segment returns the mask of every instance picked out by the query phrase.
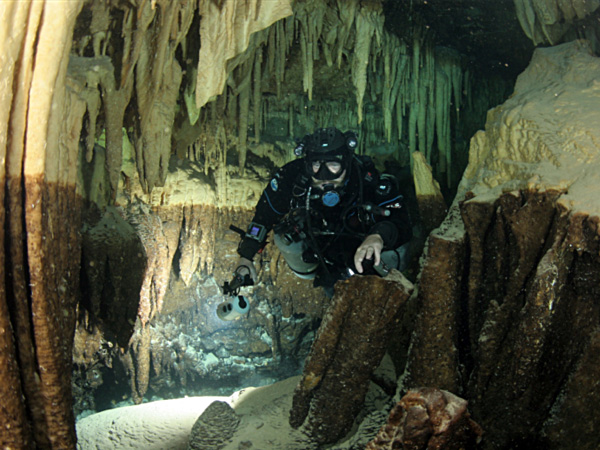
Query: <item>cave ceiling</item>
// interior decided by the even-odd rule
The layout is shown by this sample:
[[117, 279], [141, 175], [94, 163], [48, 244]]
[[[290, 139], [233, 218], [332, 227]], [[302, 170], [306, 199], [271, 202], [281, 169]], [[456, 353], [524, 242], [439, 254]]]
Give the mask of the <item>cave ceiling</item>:
[[530, 60], [534, 46], [521, 27], [515, 9], [514, 0], [388, 0], [385, 4], [386, 28], [400, 37], [406, 36], [415, 26], [424, 25], [435, 45], [453, 48], [469, 58], [469, 63], [486, 72], [492, 71], [505, 73], [509, 77], [513, 77], [524, 70]]

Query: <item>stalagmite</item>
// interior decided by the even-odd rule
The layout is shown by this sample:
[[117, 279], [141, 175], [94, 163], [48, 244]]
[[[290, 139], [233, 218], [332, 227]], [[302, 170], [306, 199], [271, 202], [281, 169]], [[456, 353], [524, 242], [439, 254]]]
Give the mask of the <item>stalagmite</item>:
[[428, 163], [424, 155], [420, 152], [413, 153], [413, 177], [420, 215], [423, 222], [424, 231], [424, 235], [428, 235], [430, 231], [439, 226], [447, 213], [447, 208], [443, 197], [441, 193], [439, 184], [433, 177], [431, 167]]
[[[312, 347], [310, 356], [305, 365], [302, 378], [295, 391], [290, 417], [290, 425], [295, 428], [302, 426], [308, 435], [319, 444], [334, 443], [349, 432], [363, 402], [368, 388], [369, 378], [383, 358], [387, 342], [395, 332], [402, 309], [414, 287], [397, 270], [384, 278], [375, 277], [353, 277], [346, 281], [337, 283], [335, 296]], [[367, 286], [370, 293], [369, 302], [364, 301], [359, 294]], [[339, 396], [340, 389], [345, 391], [344, 397]]]

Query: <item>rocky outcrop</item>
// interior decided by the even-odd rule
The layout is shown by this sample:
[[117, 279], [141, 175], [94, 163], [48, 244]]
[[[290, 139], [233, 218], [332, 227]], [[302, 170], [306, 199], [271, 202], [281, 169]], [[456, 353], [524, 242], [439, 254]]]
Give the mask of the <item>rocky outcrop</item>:
[[600, 417], [592, 404], [600, 400], [598, 388], [597, 342], [600, 307], [597, 303], [600, 267], [598, 177], [600, 160], [597, 105], [600, 98], [597, 77], [600, 61], [590, 55], [585, 43], [575, 43], [537, 51], [528, 70], [520, 76], [512, 98], [490, 112], [485, 132], [478, 133], [471, 142], [470, 162], [460, 187], [458, 197], [444, 223], [430, 235], [418, 283], [420, 308], [403, 379], [404, 386], [437, 386], [467, 398], [472, 416], [485, 430], [482, 449], [512, 449], [524, 446], [551, 449], [576, 448], [597, 448], [599, 440], [592, 430]]
[[476, 448], [482, 434], [481, 427], [471, 419], [467, 409], [467, 402], [449, 392], [431, 388], [419, 388], [408, 392], [393, 408], [389, 416], [387, 423], [367, 446], [365, 450], [390, 450], [394, 449], [413, 450], [455, 450]]
[[108, 208], [98, 222], [92, 226], [87, 225], [83, 234], [82, 277], [82, 289], [85, 294], [82, 302], [89, 316], [86, 324], [100, 324], [109, 339], [123, 348], [127, 348], [135, 324], [146, 264], [146, 254], [140, 238], [133, 227], [125, 220], [116, 208]]
[[235, 432], [240, 421], [235, 412], [228, 403], [221, 401], [215, 401], [209, 405], [206, 409], [200, 416], [192, 428], [188, 450], [219, 450], [229, 441]]
[[346, 281], [337, 283], [333, 301], [320, 328], [305, 366], [302, 378], [296, 389], [290, 414], [290, 425], [295, 428], [303, 426], [309, 436], [319, 444], [334, 443], [349, 432], [355, 419], [362, 408], [371, 376], [383, 358], [390, 337], [397, 329], [403, 306], [413, 289], [413, 285], [398, 272], [394, 271], [386, 279], [374, 276], [353, 277]]

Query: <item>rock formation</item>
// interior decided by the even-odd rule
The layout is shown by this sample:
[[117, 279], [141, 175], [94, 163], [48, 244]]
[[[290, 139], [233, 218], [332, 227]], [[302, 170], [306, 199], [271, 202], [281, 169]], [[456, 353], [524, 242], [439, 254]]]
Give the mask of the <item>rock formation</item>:
[[390, 413], [387, 423], [367, 446], [365, 450], [390, 450], [395, 449], [412, 450], [429, 449], [449, 450], [472, 449], [476, 448], [482, 435], [482, 431], [478, 424], [471, 419], [467, 409], [467, 402], [449, 392], [431, 388], [420, 388], [408, 392], [394, 407]]
[[[597, 447], [599, 441], [592, 431], [598, 416], [592, 404], [598, 397], [596, 378], [599, 370], [594, 365], [599, 312], [596, 283], [599, 266], [597, 236], [600, 211], [597, 192], [600, 135], [596, 126], [600, 118], [597, 106], [600, 94], [597, 77], [600, 64], [582, 41], [537, 51], [529, 68], [519, 78], [511, 99], [489, 112], [487, 126], [472, 139], [469, 165], [461, 184], [460, 193], [444, 223], [430, 236], [418, 283], [420, 307], [403, 380], [405, 386], [434, 386], [456, 393], [469, 401], [472, 416], [485, 430], [481, 448], [513, 448], [526, 444], [551, 449]], [[587, 392], [580, 398], [569, 394], [575, 390]]]
[[220, 401], [216, 401], [209, 405], [196, 422], [193, 427], [190, 436], [190, 441], [189, 450], [220, 450], [230, 439], [233, 435], [240, 421], [235, 412], [226, 402]]
[[305, 365], [302, 378], [296, 390], [290, 417], [290, 423], [295, 429], [303, 425], [309, 436], [319, 444], [329, 444], [337, 441], [349, 432], [363, 405], [371, 376], [383, 358], [390, 337], [397, 331], [404, 305], [412, 291], [413, 285], [398, 272], [393, 271], [387, 278], [380, 278], [375, 276], [355, 277], [336, 284], [336, 292], [313, 345], [310, 356]]
[[79, 285], [80, 255], [81, 197], [76, 193], [77, 165], [84, 104], [64, 84], [74, 25], [83, 2], [75, 1], [60, 5], [37, 2], [13, 2], [0, 5], [2, 63], [0, 98], [4, 107], [0, 117], [0, 268], [0, 377], [4, 380], [0, 389], [2, 404], [0, 440], [3, 447], [22, 448], [75, 448], [75, 433], [70, 381], [73, 341]]

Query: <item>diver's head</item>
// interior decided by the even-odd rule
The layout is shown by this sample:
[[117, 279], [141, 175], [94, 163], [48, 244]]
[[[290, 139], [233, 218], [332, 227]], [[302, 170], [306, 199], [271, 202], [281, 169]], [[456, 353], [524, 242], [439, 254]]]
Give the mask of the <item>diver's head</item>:
[[328, 187], [336, 188], [342, 185], [346, 176], [346, 169], [344, 169], [342, 163], [338, 161], [313, 161], [311, 166], [312, 170], [311, 175], [312, 186], [321, 189], [325, 189]]
[[311, 177], [315, 185], [326, 184], [339, 184], [343, 182], [349, 170], [354, 151], [358, 143], [356, 135], [351, 131], [344, 133], [335, 128], [322, 128], [317, 130], [312, 134], [306, 135], [299, 143], [296, 149], [297, 156], [305, 156], [306, 160], [306, 174]]

